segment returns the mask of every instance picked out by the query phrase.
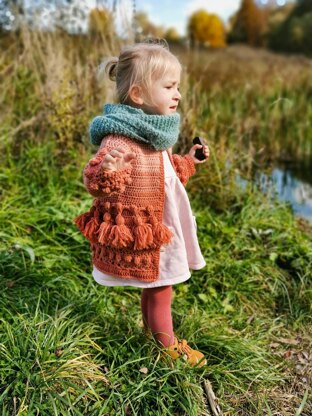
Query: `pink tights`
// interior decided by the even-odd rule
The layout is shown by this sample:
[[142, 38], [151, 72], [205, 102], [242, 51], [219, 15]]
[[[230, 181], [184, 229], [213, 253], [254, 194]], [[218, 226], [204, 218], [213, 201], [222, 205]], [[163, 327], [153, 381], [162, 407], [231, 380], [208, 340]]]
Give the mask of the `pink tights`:
[[172, 290], [172, 286], [162, 286], [160, 287], [142, 289], [141, 303], [141, 307], [144, 325], [150, 328], [156, 340], [166, 347], [174, 343], [173, 325], [171, 312]]

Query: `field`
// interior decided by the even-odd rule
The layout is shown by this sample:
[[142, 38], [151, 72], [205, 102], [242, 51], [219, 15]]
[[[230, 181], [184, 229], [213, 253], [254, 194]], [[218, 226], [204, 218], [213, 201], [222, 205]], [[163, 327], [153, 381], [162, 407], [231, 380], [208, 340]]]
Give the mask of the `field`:
[[[63, 415], [182, 415], [193, 416], [209, 414], [203, 384], [206, 377], [211, 381], [225, 415], [245, 416], [258, 415], [308, 416], [312, 414], [311, 394], [312, 372], [311, 306], [312, 234], [308, 224], [294, 219], [290, 208], [276, 201], [272, 195], [264, 196], [251, 181], [256, 164], [277, 159], [305, 161], [312, 153], [311, 117], [312, 113], [312, 63], [307, 58], [279, 56], [242, 47], [232, 47], [222, 51], [189, 51], [174, 47], [184, 64], [181, 111], [183, 123], [177, 151], [186, 152], [194, 133], [203, 134], [208, 138], [211, 149], [210, 163], [200, 167], [187, 188], [198, 225], [198, 238], [208, 266], [194, 273], [189, 281], [174, 288], [173, 315], [176, 333], [206, 354], [209, 365], [204, 369], [188, 368], [181, 362], [174, 365], [160, 359], [160, 352], [153, 340], [143, 337], [140, 310], [140, 289], [104, 288], [92, 282], [89, 243], [82, 237], [73, 223], [73, 218], [87, 209], [93, 200], [82, 184], [82, 169], [96, 149], [88, 144], [87, 129], [90, 119], [101, 112], [102, 104], [113, 99], [113, 85], [99, 82], [95, 75], [96, 68], [103, 57], [117, 53], [121, 42], [110, 37], [87, 39], [60, 34], [33, 33], [24, 28], [19, 37], [1, 38], [0, 77], [2, 83], [0, 107], [1, 192], [0, 225], [1, 246], [0, 279], [2, 290], [0, 294], [0, 407], [2, 416]], [[236, 179], [238, 173], [247, 180], [245, 189], [239, 186]]]

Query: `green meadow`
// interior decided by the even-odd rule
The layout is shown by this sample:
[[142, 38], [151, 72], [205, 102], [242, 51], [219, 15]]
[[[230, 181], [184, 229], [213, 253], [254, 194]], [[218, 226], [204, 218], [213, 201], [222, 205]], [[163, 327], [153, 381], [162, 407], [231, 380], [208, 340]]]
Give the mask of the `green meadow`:
[[[197, 219], [199, 241], [207, 263], [204, 269], [194, 272], [188, 282], [175, 286], [172, 308], [176, 334], [205, 353], [209, 362], [206, 368], [191, 368], [180, 362], [164, 361], [155, 342], [143, 335], [140, 308], [140, 288], [103, 288], [93, 281], [89, 244], [72, 222], [75, 217], [89, 208], [92, 201], [82, 182], [82, 169], [97, 149], [89, 144], [87, 132], [90, 119], [101, 112], [103, 103], [114, 99], [113, 84], [100, 82], [96, 76], [96, 68], [104, 57], [118, 54], [121, 42], [109, 36], [87, 38], [59, 33], [35, 33], [25, 28], [18, 34], [0, 38], [1, 55], [0, 60], [0, 156], [1, 160], [0, 255], [0, 408], [2, 416], [69, 415], [144, 415], [196, 416], [210, 414], [203, 383], [207, 378], [211, 382], [224, 414], [237, 416], [262, 415], [308, 416], [312, 414], [311, 392], [312, 372], [311, 329], [312, 226], [294, 217], [290, 207], [276, 200], [273, 191], [264, 196], [252, 180], [255, 166], [279, 159], [303, 162], [312, 156], [312, 61], [307, 58], [278, 55], [241, 46], [231, 47], [218, 51], [201, 50], [191, 51], [173, 45], [172, 50], [180, 57], [184, 67], [181, 110], [182, 122], [181, 136], [175, 151], [186, 152], [194, 135], [201, 134], [207, 138], [211, 151], [210, 162], [199, 166], [187, 187], [192, 207]], [[239, 186], [237, 174], [246, 180], [246, 187]]]

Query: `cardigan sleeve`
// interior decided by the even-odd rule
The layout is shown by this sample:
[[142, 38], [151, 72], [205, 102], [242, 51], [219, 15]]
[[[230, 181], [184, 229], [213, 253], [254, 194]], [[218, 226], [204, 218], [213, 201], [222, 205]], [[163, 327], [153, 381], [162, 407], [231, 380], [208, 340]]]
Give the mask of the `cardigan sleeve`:
[[102, 197], [115, 192], [121, 193], [125, 191], [126, 185], [131, 183], [132, 179], [130, 177], [132, 169], [132, 165], [117, 171], [105, 170], [100, 166], [106, 154], [116, 147], [123, 147], [126, 151], [130, 151], [127, 146], [118, 144], [108, 138], [104, 138], [98, 151], [88, 162], [83, 171], [83, 179], [85, 187], [90, 194], [95, 197]]
[[172, 157], [174, 165], [177, 175], [184, 186], [186, 186], [187, 183], [190, 177], [195, 174], [196, 170], [195, 168], [195, 164], [191, 156], [187, 154], [187, 155], [182, 156], [177, 154], [173, 154]]

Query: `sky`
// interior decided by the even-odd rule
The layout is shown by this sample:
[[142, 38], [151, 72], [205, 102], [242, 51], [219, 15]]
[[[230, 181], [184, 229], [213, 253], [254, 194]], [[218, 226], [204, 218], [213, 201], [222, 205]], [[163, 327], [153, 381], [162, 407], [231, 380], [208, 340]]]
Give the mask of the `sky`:
[[[171, 27], [175, 27], [180, 35], [185, 35], [189, 16], [194, 12], [203, 9], [210, 13], [215, 13], [226, 23], [231, 15], [233, 15], [238, 9], [242, 0], [134, 0], [119, 0], [115, 16], [115, 20], [118, 32], [122, 33], [125, 30], [130, 29], [133, 15], [133, 3], [136, 2], [136, 12], [145, 11], [150, 21], [155, 24], [166, 28]], [[89, 10], [97, 6], [96, 4], [104, 4], [111, 8], [115, 1], [113, 0], [71, 0], [70, 5], [68, 9], [76, 7], [83, 9], [87, 16]], [[51, 11], [55, 10], [57, 1], [47, 2], [51, 7], [45, 7], [40, 16], [40, 26], [50, 27], [51, 23]], [[265, 4], [270, 1], [274, 1], [277, 5], [282, 6], [287, 2], [292, 0], [256, 0], [259, 3]], [[81, 26], [86, 32], [88, 23], [86, 17], [83, 22], [81, 21]], [[36, 2], [33, 0], [24, 0], [26, 7]]]
[[[237, 11], [241, 3], [241, 0], [155, 0], [136, 0], [137, 6], [137, 11], [145, 11], [149, 16], [152, 22], [158, 25], [163, 25], [167, 27], [174, 26], [182, 36], [185, 34], [188, 17], [195, 11], [200, 9], [204, 9], [211, 13], [215, 13], [223, 19], [225, 23], [231, 15]], [[281, 6], [285, 4], [286, 0], [276, 0], [276, 4]], [[260, 3], [266, 4], [268, 0], [259, 0]]]
[[148, 14], [152, 22], [158, 25], [163, 25], [167, 27], [174, 26], [182, 36], [185, 32], [188, 18], [195, 10], [204, 9], [212, 13], [216, 13], [226, 22], [229, 17], [237, 10], [240, 4], [241, 0], [177, 0], [163, 0], [151, 1], [137, 0], [137, 10], [144, 11]]

